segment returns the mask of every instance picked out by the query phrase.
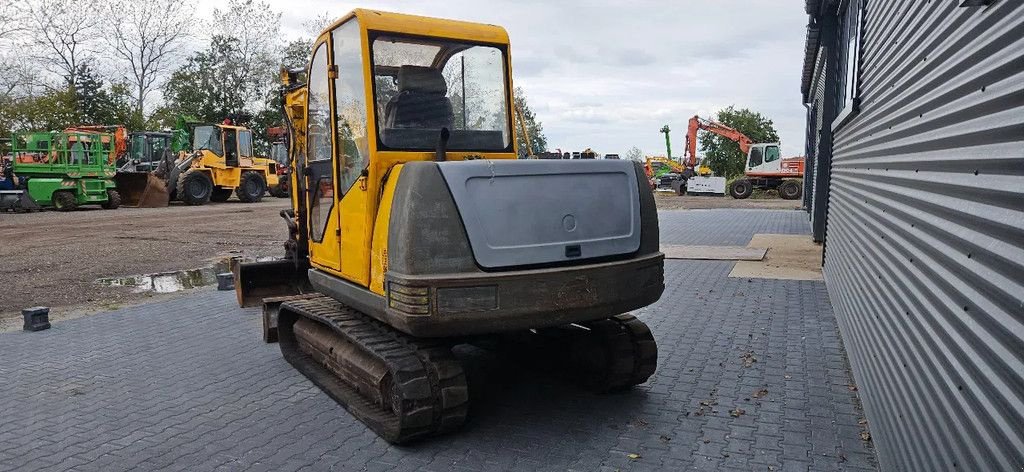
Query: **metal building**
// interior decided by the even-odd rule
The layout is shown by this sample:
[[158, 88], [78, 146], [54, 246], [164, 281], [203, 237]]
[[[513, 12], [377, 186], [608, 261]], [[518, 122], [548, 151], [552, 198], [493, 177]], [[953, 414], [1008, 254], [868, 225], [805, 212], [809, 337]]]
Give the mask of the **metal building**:
[[815, 239], [825, 243], [824, 273], [883, 470], [1024, 470], [1024, 0], [805, 0], [809, 21], [801, 87], [808, 114], [806, 199]]

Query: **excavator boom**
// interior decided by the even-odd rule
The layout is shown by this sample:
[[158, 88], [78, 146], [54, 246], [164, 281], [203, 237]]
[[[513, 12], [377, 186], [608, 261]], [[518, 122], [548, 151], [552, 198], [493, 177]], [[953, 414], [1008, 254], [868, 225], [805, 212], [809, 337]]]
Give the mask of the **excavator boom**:
[[688, 167], [693, 168], [696, 164], [696, 152], [697, 130], [703, 130], [713, 133], [735, 142], [739, 145], [741, 152], [745, 155], [748, 153], [753, 141], [740, 131], [721, 123], [701, 118], [695, 115], [691, 117], [688, 123], [688, 130], [686, 140], [686, 154], [684, 157], [684, 161]]

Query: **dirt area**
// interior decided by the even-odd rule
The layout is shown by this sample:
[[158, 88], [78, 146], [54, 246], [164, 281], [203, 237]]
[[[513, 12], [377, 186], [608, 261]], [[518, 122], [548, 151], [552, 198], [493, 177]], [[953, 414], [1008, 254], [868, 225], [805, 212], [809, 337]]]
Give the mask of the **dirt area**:
[[20, 323], [20, 308], [41, 305], [51, 307], [51, 318], [73, 317], [77, 314], [109, 309], [171, 295], [134, 292], [131, 288], [106, 286], [96, 282], [100, 278], [119, 277], [203, 268], [233, 256], [254, 257], [281, 255], [288, 230], [278, 213], [289, 205], [286, 199], [269, 198], [255, 205], [234, 201], [197, 207], [175, 204], [167, 208], [143, 209], [124, 208], [114, 211], [84, 208], [70, 213], [50, 211], [25, 214], [0, 213], [0, 280], [4, 281], [0, 295], [0, 330], [7, 324]]
[[753, 278], [762, 278], [786, 280], [822, 280], [821, 261], [823, 247], [804, 235], [768, 234], [755, 234], [748, 245], [749, 248], [763, 248], [767, 250], [765, 258], [759, 261], [738, 261], [728, 277]]
[[678, 196], [671, 192], [655, 192], [657, 205], [660, 210], [701, 209], [732, 208], [789, 210], [802, 208], [802, 200], [784, 200], [780, 198], [751, 198], [740, 200], [727, 196], [722, 197], [700, 196]]

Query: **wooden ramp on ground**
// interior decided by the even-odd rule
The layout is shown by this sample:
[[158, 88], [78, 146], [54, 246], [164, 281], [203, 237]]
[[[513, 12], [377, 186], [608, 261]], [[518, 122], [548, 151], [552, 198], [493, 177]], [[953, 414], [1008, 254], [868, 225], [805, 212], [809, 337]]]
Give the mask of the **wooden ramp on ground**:
[[661, 250], [667, 259], [710, 260], [741, 261], [761, 261], [765, 256], [767, 249], [763, 248], [735, 246], [712, 246], [690, 245], [661, 245]]
[[759, 278], [789, 280], [823, 280], [821, 269], [822, 251], [822, 246], [813, 242], [808, 235], [755, 234], [747, 247], [764, 249], [768, 252], [762, 260], [741, 260], [737, 262], [728, 277], [749, 278]]

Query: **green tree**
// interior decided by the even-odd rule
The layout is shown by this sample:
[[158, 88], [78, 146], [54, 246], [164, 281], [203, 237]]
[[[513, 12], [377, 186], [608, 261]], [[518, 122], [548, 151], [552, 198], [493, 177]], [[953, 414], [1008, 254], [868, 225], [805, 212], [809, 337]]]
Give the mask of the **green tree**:
[[[739, 145], [735, 142], [707, 131], [700, 131], [698, 136], [701, 151], [704, 157], [704, 161], [717, 175], [730, 178], [744, 174], [746, 155], [740, 151]], [[745, 108], [737, 110], [734, 106], [730, 106], [717, 112], [715, 120], [740, 131], [748, 137], [755, 143], [778, 142], [779, 138], [772, 121], [761, 114]]]
[[172, 126], [176, 115], [189, 115], [206, 122], [219, 122], [229, 115], [246, 112], [247, 97], [251, 95], [256, 85], [251, 79], [239, 75], [239, 69], [235, 67], [242, 59], [236, 39], [219, 35], [213, 37], [207, 49], [193, 54], [182, 67], [172, 73], [165, 85], [163, 92], [166, 103], [165, 108], [154, 113], [161, 119], [163, 126]]
[[300, 69], [305, 70], [309, 64], [313, 42], [309, 40], [301, 39], [290, 41], [284, 48], [282, 56], [282, 67], [290, 69]]
[[75, 88], [76, 106], [84, 124], [103, 124], [107, 125], [120, 124], [126, 125], [131, 129], [139, 129], [143, 127], [141, 116], [134, 108], [132, 104], [131, 93], [128, 86], [122, 83], [112, 83], [109, 87], [105, 85], [103, 80], [87, 65], [83, 64], [79, 66], [76, 74], [78, 78]]
[[70, 87], [59, 87], [37, 95], [30, 95], [11, 100], [0, 101], [0, 135], [7, 137], [13, 132], [59, 130], [82, 123], [83, 119], [77, 107], [77, 96], [74, 89]]
[[547, 140], [543, 130], [543, 124], [539, 121], [534, 113], [529, 107], [525, 93], [521, 87], [515, 87], [513, 95], [515, 107], [514, 111], [516, 128], [514, 132], [517, 140], [517, 146], [521, 155], [529, 155], [526, 140], [519, 122], [521, 116], [529, 136], [533, 154], [547, 152]]

